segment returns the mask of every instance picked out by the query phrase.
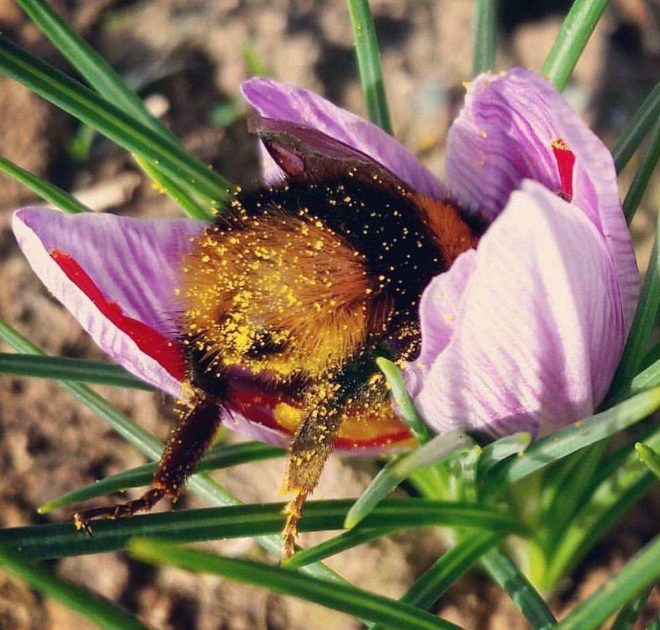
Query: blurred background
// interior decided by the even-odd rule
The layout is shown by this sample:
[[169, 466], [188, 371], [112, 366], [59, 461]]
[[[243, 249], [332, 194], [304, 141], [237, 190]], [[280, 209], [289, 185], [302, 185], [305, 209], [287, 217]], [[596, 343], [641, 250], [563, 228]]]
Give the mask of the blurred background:
[[[344, 1], [175, 0], [60, 0], [52, 3], [126, 79], [181, 138], [188, 149], [235, 183], [253, 187], [260, 181], [255, 141], [246, 131], [245, 108], [238, 95], [239, 82], [257, 73], [304, 86], [363, 116], [366, 111], [357, 79], [349, 19]], [[52, 382], [0, 376], [0, 527], [8, 527], [69, 518], [65, 511], [40, 518], [35, 507], [73, 488], [144, 462], [140, 456]], [[442, 173], [447, 128], [459, 110], [471, 69], [472, 0], [372, 0], [395, 134], [438, 174]], [[208, 577], [146, 567], [115, 553], [91, 558], [72, 558], [59, 563], [60, 572], [136, 612], [143, 621], [159, 629], [285, 630], [359, 628], [355, 620], [312, 605]], [[149, 184], [124, 152], [10, 80], [0, 77], [0, 153], [75, 194], [94, 209], [147, 217], [177, 216], [177, 208]], [[609, 146], [660, 76], [660, 6], [656, 0], [612, 0], [578, 65], [565, 95]], [[0, 315], [50, 354], [101, 359], [102, 355], [74, 321], [43, 289], [19, 254], [10, 231], [11, 210], [36, 201], [28, 191], [0, 175]], [[334, 558], [329, 564], [360, 587], [396, 597], [442, 553], [442, 540], [430, 531], [386, 539]], [[538, 70], [547, 55], [570, 1], [500, 1], [498, 70], [519, 64]], [[660, 518], [659, 501], [646, 500], [629, 516], [625, 526], [605, 537], [553, 604], [558, 614], [589, 594], [649, 537]], [[447, 619], [471, 629], [524, 628], [522, 618], [507, 598], [474, 573], [455, 585], [436, 608]], [[0, 630], [91, 628], [67, 609], [39, 597], [22, 584], [0, 575]], [[143, 426], [164, 440], [174, 420], [170, 402], [158, 394], [98, 387], [99, 391]], [[277, 500], [283, 462], [276, 461], [218, 473], [217, 478], [245, 501]], [[355, 496], [364, 488], [375, 471], [375, 462], [332, 458], [316, 498]], [[0, 32], [63, 69], [71, 70], [11, 0], [0, 0]], [[633, 230], [641, 269], [647, 264], [660, 193], [657, 177], [635, 219]], [[247, 539], [216, 544], [223, 553], [261, 558], [263, 553]], [[620, 181], [624, 192], [636, 165], [634, 158]], [[320, 535], [307, 535], [302, 543], [320, 542]], [[197, 505], [189, 494], [180, 504]], [[658, 611], [659, 591], [650, 600]]]

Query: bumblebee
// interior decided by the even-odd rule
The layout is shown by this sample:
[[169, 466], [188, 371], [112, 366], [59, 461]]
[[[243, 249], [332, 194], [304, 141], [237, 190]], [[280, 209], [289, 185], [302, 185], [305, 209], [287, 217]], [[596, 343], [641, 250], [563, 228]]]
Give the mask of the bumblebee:
[[288, 505], [283, 540], [285, 558], [294, 552], [297, 526], [305, 500], [316, 486], [325, 462], [344, 427], [385, 427], [397, 422], [385, 381], [374, 360], [382, 355], [401, 365], [417, 356], [421, 342], [418, 308], [422, 292], [433, 277], [447, 270], [460, 254], [476, 245], [484, 226], [451, 202], [420, 197], [388, 170], [358, 152], [319, 133], [288, 124], [262, 120], [257, 131], [267, 150], [288, 177], [283, 184], [248, 192], [238, 191], [228, 206], [192, 244], [181, 264], [181, 285], [178, 290], [183, 308], [178, 325], [187, 363], [180, 422], [170, 438], [149, 490], [140, 498], [118, 506], [88, 509], [74, 515], [77, 528], [89, 529], [90, 519], [123, 517], [150, 508], [164, 496], [175, 500], [216, 432], [223, 415], [242, 408], [235, 382], [249, 382], [250, 388], [285, 401], [276, 408], [293, 434], [289, 448], [283, 490], [295, 496]]

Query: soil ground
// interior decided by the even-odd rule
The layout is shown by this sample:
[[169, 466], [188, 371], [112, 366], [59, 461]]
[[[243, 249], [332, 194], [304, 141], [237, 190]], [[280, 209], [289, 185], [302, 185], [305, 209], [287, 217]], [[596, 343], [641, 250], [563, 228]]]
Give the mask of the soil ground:
[[[355, 72], [349, 22], [344, 2], [213, 0], [119, 2], [115, 0], [57, 1], [55, 5], [155, 108], [195, 155], [210, 163], [231, 180], [249, 187], [258, 184], [259, 172], [254, 140], [248, 135], [237, 87], [251, 73], [244, 50], [251, 47], [273, 77], [316, 90], [361, 115], [365, 110]], [[143, 458], [50, 381], [0, 377], [0, 528], [68, 518], [64, 511], [42, 518], [35, 513], [36, 506], [71, 489], [144, 462]], [[462, 83], [470, 77], [471, 0], [379, 0], [371, 2], [382, 49], [388, 95], [397, 136], [441, 174], [446, 129], [462, 103]], [[154, 628], [214, 630], [329, 630], [360, 627], [354, 620], [322, 608], [214, 578], [146, 567], [117, 553], [69, 559], [57, 563], [58, 572], [122, 604]], [[139, 216], [177, 216], [178, 210], [145, 181], [128, 156], [103, 139], [95, 138], [85, 159], [77, 162], [70, 143], [81, 134], [77, 124], [12, 81], [0, 78], [0, 142], [4, 156], [76, 193], [94, 208]], [[660, 44], [658, 6], [638, 0], [613, 1], [578, 66], [567, 96], [606, 141], [611, 142], [657, 79]], [[18, 252], [9, 229], [11, 210], [34, 199], [20, 185], [0, 179], [0, 315], [50, 354], [101, 359], [102, 355], [74, 321], [42, 288]], [[396, 597], [441, 554], [441, 541], [433, 531], [387, 538], [331, 560], [330, 565], [360, 587]], [[646, 500], [626, 520], [626, 524], [602, 540], [553, 604], [559, 615], [590, 594], [655, 532], [660, 516], [658, 501]], [[520, 64], [538, 69], [556, 34], [567, 2], [503, 2], [498, 67]], [[526, 628], [509, 599], [476, 572], [463, 578], [434, 608], [446, 619], [475, 630]], [[37, 595], [20, 583], [0, 574], [0, 630], [54, 630], [92, 627], [70, 611]], [[170, 401], [157, 394], [98, 387], [100, 392], [144, 427], [164, 440], [174, 420]], [[277, 461], [220, 472], [215, 477], [245, 501], [275, 500], [283, 462]], [[376, 470], [375, 462], [334, 457], [316, 496], [320, 498], [356, 496]], [[0, 30], [6, 35], [63, 68], [68, 68], [10, 0], [0, 0]], [[646, 265], [660, 186], [657, 180], [633, 226], [641, 268]], [[251, 541], [217, 543], [223, 554], [263, 558]], [[660, 607], [660, 593], [655, 589], [639, 627], [650, 620]], [[198, 505], [190, 493], [182, 501], [183, 506]], [[311, 535], [302, 540], [309, 544], [319, 539]], [[631, 178], [624, 172], [622, 186]]]

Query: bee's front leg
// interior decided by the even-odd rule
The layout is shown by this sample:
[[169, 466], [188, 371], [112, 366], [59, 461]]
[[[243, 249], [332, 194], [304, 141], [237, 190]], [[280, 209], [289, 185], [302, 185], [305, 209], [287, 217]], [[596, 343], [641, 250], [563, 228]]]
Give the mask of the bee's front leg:
[[221, 406], [218, 400], [197, 390], [185, 403], [180, 422], [171, 434], [155, 473], [150, 488], [138, 499], [114, 506], [92, 507], [76, 512], [73, 517], [76, 528], [91, 533], [90, 521], [100, 519], [113, 519], [131, 516], [138, 512], [149, 510], [164, 497], [176, 500], [184, 486], [186, 479], [192, 472], [211, 442], [219, 425], [221, 416]]

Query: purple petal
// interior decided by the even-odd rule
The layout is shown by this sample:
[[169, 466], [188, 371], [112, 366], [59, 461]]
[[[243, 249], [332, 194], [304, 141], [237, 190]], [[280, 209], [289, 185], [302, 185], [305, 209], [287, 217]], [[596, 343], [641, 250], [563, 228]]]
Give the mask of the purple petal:
[[55, 210], [27, 208], [15, 212], [13, 220], [13, 229], [21, 249], [39, 278], [76, 318], [102, 349], [119, 364], [146, 381], [173, 395], [179, 395], [182, 376], [182, 354], [176, 346], [174, 324], [178, 309], [175, 294], [180, 257], [190, 245], [190, 240], [204, 228], [205, 222], [186, 220], [160, 221], [143, 221], [106, 214], [91, 214], [67, 215]]
[[[439, 275], [426, 291], [421, 312], [422, 324], [429, 330], [428, 320], [441, 319], [448, 308], [458, 310], [450, 342], [443, 334], [423, 337], [424, 366], [414, 362], [413, 369], [422, 375], [422, 387], [416, 393], [415, 402], [428, 423], [439, 432], [466, 427], [495, 437], [520, 430], [544, 434], [591, 413], [606, 393], [626, 340], [617, 280], [605, 242], [584, 213], [535, 182], [524, 181], [521, 190], [512, 194], [508, 205], [481, 240], [473, 260], [473, 270], [458, 307], [444, 304], [446, 299], [456, 299], [456, 291], [442, 291], [459, 283]], [[465, 276], [465, 268], [453, 266], [445, 275]]]
[[[317, 130], [368, 156], [392, 172], [415, 191], [425, 196], [443, 199], [445, 192], [439, 180], [422, 165], [417, 158], [391, 136], [375, 125], [331, 103], [325, 99], [307, 90], [279, 83], [270, 79], [254, 78], [242, 84], [241, 89], [246, 100], [262, 117], [292, 123], [303, 127]], [[265, 177], [267, 182], [281, 180], [281, 171], [273, 161], [266, 163]]]
[[536, 180], [553, 192], [560, 193], [564, 188], [552, 144], [561, 138], [576, 158], [569, 186], [572, 190], [572, 203], [582, 210], [606, 240], [621, 290], [625, 324], [628, 331], [633, 318], [639, 291], [639, 277], [629, 232], [621, 209], [614, 166], [609, 151], [566, 102], [562, 95], [537, 74], [520, 68], [498, 75], [482, 74], [470, 84], [462, 113], [451, 127], [448, 138], [447, 181], [452, 194], [463, 203], [492, 219], [504, 208], [511, 194], [525, 178]]

